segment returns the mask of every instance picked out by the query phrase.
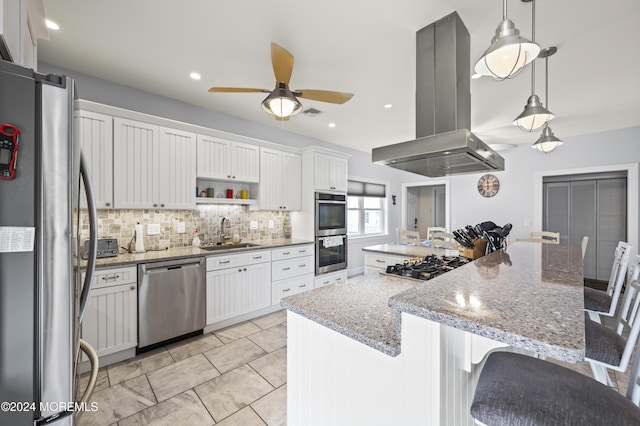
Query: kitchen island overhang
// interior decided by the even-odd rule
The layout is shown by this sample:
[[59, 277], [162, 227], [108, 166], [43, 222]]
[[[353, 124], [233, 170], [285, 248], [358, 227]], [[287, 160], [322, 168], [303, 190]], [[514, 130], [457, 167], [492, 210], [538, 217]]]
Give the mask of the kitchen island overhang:
[[[285, 299], [282, 304], [288, 311], [289, 336], [288, 349], [288, 416], [291, 424], [386, 424], [399, 421], [403, 424], [473, 424], [468, 409], [482, 363], [487, 353], [498, 348], [577, 363], [584, 359], [584, 325], [581, 251], [579, 247], [517, 243], [507, 248], [511, 264], [491, 261], [493, 254], [424, 283], [414, 283], [373, 273], [351, 279], [346, 282]], [[388, 297], [392, 290], [384, 291], [385, 284], [401, 291]], [[483, 268], [488, 265], [492, 270], [489, 275]]]

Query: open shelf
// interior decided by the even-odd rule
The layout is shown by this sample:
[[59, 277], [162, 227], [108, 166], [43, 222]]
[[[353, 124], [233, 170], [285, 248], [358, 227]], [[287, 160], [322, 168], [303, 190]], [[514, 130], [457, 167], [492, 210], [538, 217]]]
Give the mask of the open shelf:
[[224, 204], [247, 205], [252, 205], [257, 203], [257, 199], [247, 199], [225, 198], [214, 198], [200, 197], [196, 197], [196, 204]]

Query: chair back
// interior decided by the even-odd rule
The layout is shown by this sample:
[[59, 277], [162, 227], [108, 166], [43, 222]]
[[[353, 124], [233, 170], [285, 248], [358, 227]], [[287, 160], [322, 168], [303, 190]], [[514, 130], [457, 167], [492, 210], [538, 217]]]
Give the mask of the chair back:
[[404, 228], [397, 228], [397, 237], [398, 243], [408, 243], [418, 245], [420, 244], [420, 236], [418, 231], [409, 231]]
[[432, 247], [437, 248], [441, 248], [458, 249], [458, 244], [455, 240], [455, 236], [453, 234], [444, 232], [433, 232], [431, 236]]
[[625, 294], [617, 320], [616, 331], [618, 335], [625, 336], [628, 334], [627, 341], [622, 356], [620, 364], [622, 371], [626, 370], [636, 344], [638, 336], [640, 332], [640, 270], [640, 256], [636, 255], [632, 261], [630, 279], [626, 287]]
[[625, 242], [619, 242], [615, 250], [614, 259], [610, 276], [607, 288], [607, 294], [611, 296], [613, 300], [612, 301], [613, 306], [617, 306], [617, 302], [620, 294], [631, 256], [631, 252], [632, 246]]
[[560, 233], [547, 231], [537, 231], [535, 232], [531, 232], [529, 238], [519, 238], [517, 241], [533, 242], [555, 244], [560, 244]]
[[431, 237], [432, 233], [436, 232], [440, 233], [444, 232], [445, 233], [447, 232], [446, 228], [433, 226], [434, 227], [428, 227], [427, 230], [427, 239], [431, 239]]
[[585, 256], [585, 255], [588, 244], [589, 238], [588, 236], [583, 236], [582, 243], [581, 241], [582, 256], [583, 261]]

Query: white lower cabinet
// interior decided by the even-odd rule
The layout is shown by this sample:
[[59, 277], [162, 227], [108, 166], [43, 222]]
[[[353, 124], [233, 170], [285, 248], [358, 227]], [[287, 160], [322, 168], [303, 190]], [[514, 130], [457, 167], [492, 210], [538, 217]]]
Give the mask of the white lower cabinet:
[[345, 269], [343, 270], [324, 274], [315, 277], [314, 288], [319, 288], [328, 285], [346, 281], [347, 279], [347, 270]]
[[106, 269], [96, 271], [94, 278], [94, 283], [89, 301], [82, 324], [82, 336], [96, 351], [99, 357], [123, 351], [137, 346], [137, 268], [133, 267]]
[[272, 250], [272, 256], [273, 260], [272, 265], [272, 304], [278, 304], [282, 298], [305, 291], [313, 289], [314, 283], [314, 244], [306, 244], [302, 245], [290, 246]]
[[364, 252], [364, 272], [365, 274], [370, 272], [377, 271], [384, 269], [386, 270], [386, 267], [390, 265], [394, 265], [398, 263], [403, 263], [403, 261], [408, 259], [411, 256], [392, 255], [373, 252]]
[[271, 251], [252, 251], [240, 254], [207, 257], [206, 292], [206, 324], [212, 324], [267, 307], [271, 305]]

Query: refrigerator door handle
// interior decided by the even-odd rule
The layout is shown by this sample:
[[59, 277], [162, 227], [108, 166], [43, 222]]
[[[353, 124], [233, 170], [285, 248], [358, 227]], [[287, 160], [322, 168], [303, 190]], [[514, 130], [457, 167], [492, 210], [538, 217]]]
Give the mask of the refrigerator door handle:
[[80, 173], [85, 190], [88, 210], [89, 222], [89, 250], [85, 278], [80, 297], [79, 316], [79, 320], [81, 324], [87, 306], [93, 281], [96, 263], [97, 245], [98, 230], [97, 229], [97, 214], [95, 202], [95, 197], [92, 184], [84, 154], [80, 152]]

